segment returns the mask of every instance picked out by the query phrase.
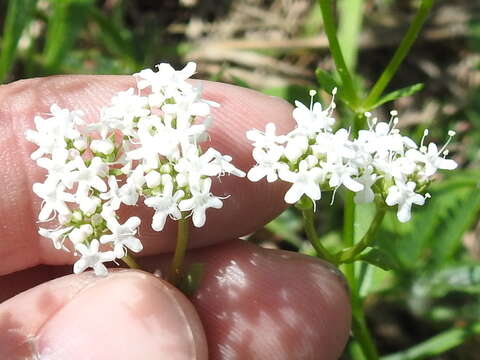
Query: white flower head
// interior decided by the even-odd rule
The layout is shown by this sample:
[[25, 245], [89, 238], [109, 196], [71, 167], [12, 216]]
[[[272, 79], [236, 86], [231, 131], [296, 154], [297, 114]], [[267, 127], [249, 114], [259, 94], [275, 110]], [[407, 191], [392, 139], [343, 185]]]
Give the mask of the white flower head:
[[94, 239], [88, 246], [82, 243], [76, 244], [74, 249], [81, 254], [81, 258], [75, 262], [74, 267], [74, 273], [78, 274], [84, 271], [88, 268], [93, 268], [96, 275], [99, 276], [107, 276], [108, 272], [106, 266], [102, 263], [112, 261], [116, 258], [113, 251], [100, 252], [99, 249], [100, 244], [98, 240]]
[[409, 221], [411, 217], [411, 208], [413, 204], [420, 205], [424, 205], [426, 197], [414, 192], [416, 185], [414, 182], [409, 182], [405, 183], [401, 181], [396, 181], [395, 185], [394, 185], [389, 188], [388, 195], [385, 201], [388, 206], [398, 205], [397, 217], [399, 221], [404, 223]]

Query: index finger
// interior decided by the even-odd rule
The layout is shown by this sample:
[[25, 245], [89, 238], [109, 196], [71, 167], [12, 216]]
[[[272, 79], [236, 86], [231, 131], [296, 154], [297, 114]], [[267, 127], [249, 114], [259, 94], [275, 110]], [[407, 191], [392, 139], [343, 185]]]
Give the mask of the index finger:
[[[23, 134], [29, 128], [33, 128], [33, 117], [39, 113], [47, 113], [52, 103], [71, 110], [80, 109], [85, 112], [87, 121], [96, 121], [100, 107], [107, 105], [113, 95], [134, 85], [133, 77], [117, 76], [58, 76], [21, 81], [0, 87], [0, 162], [3, 168], [0, 177], [0, 218], [2, 237], [0, 243], [0, 275], [43, 263], [48, 264], [64, 264], [72, 261], [71, 255], [55, 250], [50, 241], [38, 235], [36, 221], [41, 202], [31, 191], [33, 182], [42, 182], [46, 173], [29, 158], [35, 146], [25, 141]], [[215, 101], [222, 106], [213, 110], [214, 123], [209, 130], [211, 141], [205, 146], [210, 146], [225, 154], [231, 155], [236, 166], [245, 171], [254, 162], [251, 158], [251, 148], [244, 133], [251, 128], [264, 128], [267, 122], [276, 121], [280, 133], [288, 131], [293, 125], [290, 105], [282, 100], [236, 86], [204, 81], [204, 98]], [[247, 179], [228, 176], [214, 184], [213, 193], [219, 196], [230, 195], [221, 210], [208, 210], [205, 227], [191, 229], [190, 246], [195, 247], [206, 246], [249, 233], [276, 216], [284, 208], [283, 195], [285, 188], [277, 183], [268, 184], [264, 182], [252, 184]], [[143, 219], [140, 234], [144, 247], [143, 255], [173, 250], [175, 244], [175, 224], [171, 221], [162, 232], [155, 232], [150, 228], [153, 210], [140, 206], [130, 210]]]

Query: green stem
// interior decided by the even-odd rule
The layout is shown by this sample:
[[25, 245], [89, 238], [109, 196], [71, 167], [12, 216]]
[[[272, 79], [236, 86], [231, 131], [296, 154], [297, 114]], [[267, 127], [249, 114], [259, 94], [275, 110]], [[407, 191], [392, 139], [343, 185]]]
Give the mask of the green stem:
[[346, 97], [353, 105], [357, 105], [358, 99], [352, 78], [347, 66], [340, 46], [338, 40], [336, 32], [336, 27], [334, 23], [334, 15], [331, 0], [319, 0], [325, 31], [329, 42], [329, 48], [335, 63], [337, 71], [342, 81], [342, 84], [344, 88]]
[[357, 255], [361, 253], [364, 249], [368, 247], [374, 239], [377, 232], [381, 224], [386, 213], [386, 209], [383, 207], [378, 208], [375, 216], [369, 228], [366, 233], [361, 240], [352, 247], [343, 250], [336, 255], [337, 261], [339, 263], [348, 263], [354, 261]]
[[378, 360], [379, 356], [375, 344], [369, 331], [366, 322], [363, 310], [360, 304], [356, 310], [354, 305], [352, 316], [352, 331], [355, 338], [359, 344], [361, 348], [365, 358], [369, 360]]
[[[366, 359], [373, 360], [378, 360], [378, 354], [375, 346], [367, 326], [361, 300], [359, 293], [359, 288], [355, 274], [355, 267], [353, 263], [344, 263], [342, 268], [349, 284], [351, 292], [352, 316], [352, 330], [353, 336], [359, 345]], [[354, 229], [355, 221], [355, 211], [354, 194], [348, 190], [345, 194], [344, 216], [343, 237], [343, 241], [345, 248], [351, 248], [355, 245], [354, 241], [355, 235]]]
[[410, 25], [405, 36], [404, 37], [389, 63], [373, 87], [363, 104], [363, 109], [368, 110], [373, 106], [388, 85], [411, 48], [430, 12], [435, 0], [422, 0], [421, 4], [417, 12], [413, 21]]
[[177, 230], [177, 238], [176, 247], [173, 259], [171, 264], [169, 273], [167, 279], [169, 282], [176, 286], [180, 284], [182, 273], [182, 269], [186, 251], [188, 243], [189, 233], [189, 222], [187, 217], [183, 213], [182, 216], [177, 222], [178, 225]]
[[133, 256], [126, 254], [121, 260], [131, 269], [140, 269], [140, 267], [136, 261]]
[[318, 237], [314, 224], [314, 213], [312, 207], [307, 209], [303, 209], [302, 211], [304, 223], [304, 228], [308, 238], [312, 245], [316, 251], [318, 257], [330, 262], [335, 263], [335, 259], [333, 255], [322, 245]]
[[480, 333], [480, 322], [479, 322], [460, 328], [453, 328], [439, 334], [425, 341], [414, 346], [407, 350], [383, 357], [382, 360], [404, 360], [425, 359], [429, 359], [440, 354], [441, 354], [462, 344], [469, 338]]
[[[344, 248], [349, 248], [354, 246], [354, 233], [355, 211], [355, 205], [353, 199], [353, 193], [348, 190], [345, 194], [344, 214], [343, 233], [343, 240]], [[356, 286], [354, 266], [353, 264], [345, 264], [343, 268], [344, 268], [344, 273], [350, 286], [352, 293], [356, 293]]]

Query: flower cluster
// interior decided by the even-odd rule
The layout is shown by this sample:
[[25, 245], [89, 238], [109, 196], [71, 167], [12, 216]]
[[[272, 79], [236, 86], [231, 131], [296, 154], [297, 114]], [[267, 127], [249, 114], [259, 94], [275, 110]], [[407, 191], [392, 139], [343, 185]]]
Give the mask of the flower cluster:
[[389, 206], [398, 205], [397, 218], [402, 222], [410, 221], [412, 204], [423, 205], [429, 194], [421, 195], [438, 169], [454, 170], [457, 165], [454, 160], [446, 159], [447, 152], [446, 147], [454, 133], [449, 131], [449, 140], [440, 150], [434, 143], [423, 145], [428, 132], [426, 130], [419, 147], [410, 137], [402, 136], [396, 126], [398, 122], [397, 112], [392, 110], [389, 122], [379, 122], [369, 113], [365, 113], [369, 126], [368, 130], [359, 130], [357, 138], [351, 139], [350, 131], [342, 128], [334, 131], [335, 120], [332, 114], [335, 108], [334, 95], [330, 105], [324, 109], [319, 102], [312, 103], [315, 92], [311, 91], [312, 100], [309, 108], [296, 100], [293, 116], [298, 126], [286, 135], [276, 135], [275, 123], [268, 123], [264, 132], [256, 129], [247, 132], [246, 136], [253, 144], [253, 157], [257, 164], [248, 171], [248, 179], [255, 182], [265, 177], [269, 183], [279, 179], [292, 184], [284, 198], [287, 203], [294, 204], [304, 196], [308, 197], [314, 202], [321, 198], [321, 192], [331, 190], [335, 191], [342, 186], [355, 193], [355, 203], [373, 202], [376, 194]]
[[211, 194], [212, 177], [227, 175], [246, 176], [231, 164], [231, 158], [210, 147], [204, 153], [198, 143], [208, 139], [207, 126], [212, 122], [210, 108], [219, 104], [202, 99], [202, 89], [186, 80], [195, 73], [195, 63], [188, 63], [183, 70], [176, 71], [168, 64], [159, 64], [157, 72], [147, 69], [133, 75], [137, 78], [137, 89], [132, 88], [114, 95], [109, 106], [101, 110], [99, 122], [87, 123], [81, 111], [71, 111], [52, 104], [48, 118], [35, 116], [36, 130], [27, 130], [25, 137], [39, 147], [30, 157], [48, 171], [45, 182], [33, 184], [33, 192], [43, 200], [38, 219], [42, 222], [55, 222], [57, 227], [39, 228], [40, 235], [51, 239], [56, 249], [73, 250], [81, 256], [74, 266], [74, 272], [79, 273], [90, 267], [99, 275], [105, 275], [108, 271], [103, 263], [124, 257], [128, 251], [139, 252], [143, 247], [137, 235], [141, 219], [134, 216], [121, 223], [118, 213], [121, 206], [134, 206], [140, 201], [154, 210], [151, 227], [157, 231], [162, 231], [168, 217], [177, 220], [191, 215], [194, 226], [201, 227], [205, 224], [207, 208], [222, 208], [222, 198]]

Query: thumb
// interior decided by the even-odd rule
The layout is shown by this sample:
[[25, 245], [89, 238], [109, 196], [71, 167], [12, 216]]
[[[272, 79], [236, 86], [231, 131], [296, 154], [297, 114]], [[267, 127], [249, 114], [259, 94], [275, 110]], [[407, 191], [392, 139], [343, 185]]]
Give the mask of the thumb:
[[107, 278], [99, 278], [87, 273], [77, 276], [68, 276], [51, 281], [16, 296], [0, 305], [0, 358], [9, 360], [32, 358], [43, 360], [110, 359], [140, 359], [144, 360], [157, 359], [167, 353], [169, 359], [208, 359], [207, 346], [204, 332], [198, 316], [190, 302], [176, 289], [164, 282], [144, 272], [125, 270], [110, 273]]

